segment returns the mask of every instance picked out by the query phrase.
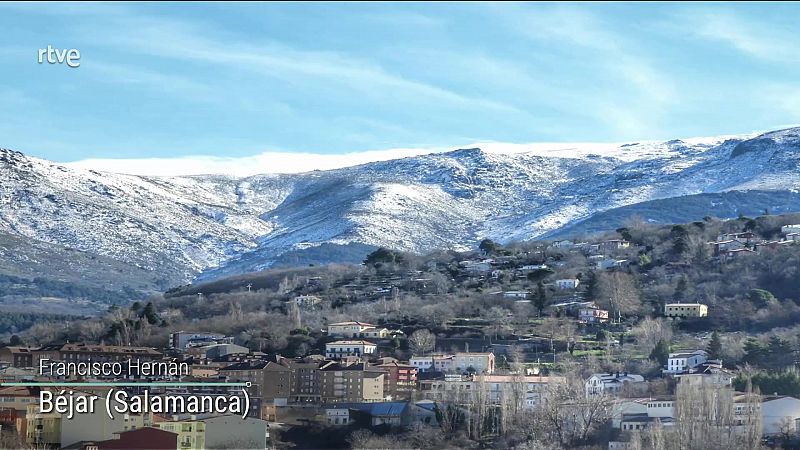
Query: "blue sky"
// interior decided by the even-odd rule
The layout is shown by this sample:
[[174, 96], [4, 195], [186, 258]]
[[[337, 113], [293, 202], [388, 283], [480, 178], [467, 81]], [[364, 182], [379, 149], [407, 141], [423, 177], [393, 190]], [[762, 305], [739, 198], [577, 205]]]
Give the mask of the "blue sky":
[[[800, 123], [800, 30], [796, 25], [800, 4], [781, 3], [647, 4], [608, 3], [462, 4], [355, 3], [337, 4], [39, 4], [0, 4], [0, 146], [62, 162], [99, 158], [178, 158], [199, 155], [236, 159], [266, 152], [332, 155], [383, 149], [454, 148], [476, 142], [615, 142], [745, 133]], [[36, 63], [37, 49], [48, 45], [81, 50], [80, 68]]]

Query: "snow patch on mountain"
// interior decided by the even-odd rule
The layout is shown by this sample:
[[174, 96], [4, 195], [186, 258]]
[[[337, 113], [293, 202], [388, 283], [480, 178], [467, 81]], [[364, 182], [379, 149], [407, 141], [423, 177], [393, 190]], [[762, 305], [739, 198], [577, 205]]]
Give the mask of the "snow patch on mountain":
[[330, 244], [367, 244], [417, 252], [472, 248], [485, 236], [502, 242], [534, 238], [609, 210], [648, 201], [700, 194], [746, 190], [783, 191], [800, 189], [800, 129], [795, 128], [752, 136], [703, 138], [621, 144], [546, 144], [512, 147], [500, 144], [371, 163], [339, 169], [298, 174], [273, 174], [238, 177], [219, 175], [160, 177], [124, 175], [67, 167], [7, 150], [0, 150], [0, 230], [15, 235], [90, 252], [150, 270], [163, 270], [176, 280], [188, 280], [202, 272], [206, 277], [267, 268], [284, 253]]

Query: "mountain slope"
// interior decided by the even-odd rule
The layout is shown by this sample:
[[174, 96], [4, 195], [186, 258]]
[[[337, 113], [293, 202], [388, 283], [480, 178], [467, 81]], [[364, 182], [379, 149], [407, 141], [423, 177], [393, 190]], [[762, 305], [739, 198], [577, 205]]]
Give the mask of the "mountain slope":
[[[110, 259], [160, 276], [160, 283], [183, 283], [198, 275], [204, 278], [243, 273], [281, 264], [342, 260], [355, 261], [378, 245], [419, 252], [441, 248], [470, 249], [484, 236], [503, 241], [526, 239], [570, 230], [577, 222], [601, 224], [602, 212], [612, 210], [621, 215], [629, 205], [643, 205], [652, 216], [659, 207], [672, 214], [675, 203], [643, 203], [661, 199], [755, 190], [767, 208], [787, 199], [786, 194], [799, 190], [800, 129], [796, 128], [752, 136], [635, 143], [618, 146], [564, 145], [551, 152], [538, 147], [531, 152], [507, 154], [477, 149], [466, 149], [332, 170], [288, 175], [263, 175], [241, 178], [209, 176], [155, 178], [104, 173], [68, 168], [6, 150], [0, 151], [0, 232]], [[314, 257], [306, 258], [301, 254], [314, 248]], [[700, 217], [674, 217], [678, 221], [695, 220]]]
[[559, 239], [585, 235], [612, 230], [625, 226], [628, 220], [635, 217], [650, 223], [667, 224], [682, 223], [699, 220], [707, 216], [725, 218], [743, 216], [754, 217], [765, 214], [765, 210], [771, 214], [782, 214], [800, 211], [800, 192], [748, 190], [749, 191], [731, 191], [691, 195], [661, 199], [643, 202], [599, 212], [584, 220], [578, 221], [556, 230], [542, 235], [542, 239]]

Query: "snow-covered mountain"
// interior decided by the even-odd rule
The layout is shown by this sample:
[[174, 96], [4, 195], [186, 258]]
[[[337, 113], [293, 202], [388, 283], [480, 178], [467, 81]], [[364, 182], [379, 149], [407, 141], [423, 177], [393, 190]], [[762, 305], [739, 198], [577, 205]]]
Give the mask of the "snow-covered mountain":
[[[485, 236], [501, 241], [528, 239], [558, 232], [609, 210], [650, 201], [732, 191], [796, 192], [800, 187], [800, 127], [760, 135], [636, 143], [617, 146], [563, 145], [554, 149], [535, 147], [529, 152], [504, 153], [496, 150], [466, 149], [332, 170], [286, 175], [260, 175], [248, 177], [206, 176], [156, 178], [115, 174], [66, 167], [6, 150], [0, 151], [0, 232], [99, 255], [166, 276], [170, 282], [187, 281], [199, 274], [212, 277], [262, 269], [289, 254], [337, 246], [361, 253], [376, 245], [418, 252], [442, 248], [471, 249]], [[777, 212], [785, 206], [785, 196], [774, 198], [783, 204], [762, 205]], [[649, 219], [660, 220], [656, 210]]]

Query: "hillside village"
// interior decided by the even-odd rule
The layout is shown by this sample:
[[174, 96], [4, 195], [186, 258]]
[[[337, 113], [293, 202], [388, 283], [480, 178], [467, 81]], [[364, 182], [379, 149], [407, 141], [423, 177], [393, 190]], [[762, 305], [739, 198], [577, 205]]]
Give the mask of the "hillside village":
[[688, 224], [665, 226], [634, 218], [613, 232], [576, 239], [501, 244], [485, 238], [474, 252], [440, 252], [423, 256], [379, 248], [361, 264], [278, 269], [175, 288], [145, 302], [111, 308], [104, 317], [32, 327], [8, 338], [0, 353], [0, 380], [46, 380], [34, 370], [41, 360], [113, 360], [134, 355], [150, 359], [186, 362], [191, 371], [180, 380], [231, 380], [251, 382], [249, 418], [233, 427], [230, 416], [193, 417], [140, 415], [123, 428], [81, 426], [56, 414], [40, 414], [34, 388], [3, 387], [0, 397], [3, 442], [34, 448], [124, 448], [142, 439], [163, 439], [171, 449], [229, 448], [246, 442], [254, 448], [481, 448], [606, 448], [610, 449], [677, 448], [800, 448], [800, 373], [796, 369], [800, 347], [800, 215], [765, 215], [726, 220], [710, 218]]

